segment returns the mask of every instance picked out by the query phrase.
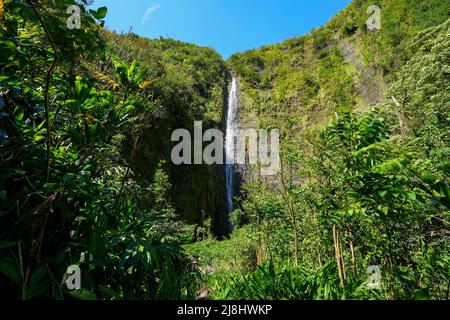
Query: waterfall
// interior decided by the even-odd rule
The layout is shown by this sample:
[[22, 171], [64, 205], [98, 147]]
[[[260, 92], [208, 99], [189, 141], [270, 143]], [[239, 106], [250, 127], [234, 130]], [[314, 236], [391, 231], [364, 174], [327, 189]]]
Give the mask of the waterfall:
[[228, 213], [231, 213], [234, 209], [234, 202], [233, 204], [234, 196], [235, 185], [234, 181], [235, 179], [234, 156], [234, 138], [233, 131], [236, 125], [235, 121], [236, 119], [236, 111], [238, 102], [237, 97], [237, 81], [235, 77], [233, 77], [231, 89], [229, 93], [227, 116], [226, 126], [225, 149], [225, 156], [226, 164], [225, 162], [226, 178], [227, 206]]

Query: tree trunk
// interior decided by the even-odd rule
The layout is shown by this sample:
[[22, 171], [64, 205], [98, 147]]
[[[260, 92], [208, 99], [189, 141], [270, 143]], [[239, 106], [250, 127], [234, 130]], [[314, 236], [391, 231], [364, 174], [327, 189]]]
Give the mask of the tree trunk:
[[338, 234], [337, 229], [335, 224], [334, 223], [332, 228], [333, 234], [333, 238], [335, 250], [335, 256], [337, 264], [338, 272], [339, 272], [340, 284], [343, 289], [344, 285], [344, 280], [341, 265], [340, 250], [339, 245]]
[[350, 238], [350, 242], [349, 244], [352, 260], [352, 265], [353, 273], [357, 272], [356, 271], [356, 260], [354, 251], [354, 247], [352, 233], [350, 230], [349, 234]]
[[396, 111], [398, 121], [399, 123], [400, 131], [402, 139], [405, 140], [407, 139], [408, 133], [407, 128], [404, 122], [405, 116], [404, 118], [404, 113], [402, 107], [395, 97], [393, 95], [392, 98], [394, 102], [397, 107], [397, 113]]
[[338, 228], [337, 230], [337, 237], [339, 246], [339, 250], [340, 254], [341, 262], [342, 273], [344, 281], [346, 280], [346, 269], [345, 258], [343, 253], [343, 249], [340, 237], [340, 232]]

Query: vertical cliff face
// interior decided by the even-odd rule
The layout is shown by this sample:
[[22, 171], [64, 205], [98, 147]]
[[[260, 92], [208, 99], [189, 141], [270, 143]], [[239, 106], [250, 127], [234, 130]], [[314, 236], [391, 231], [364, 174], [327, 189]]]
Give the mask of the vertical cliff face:
[[[150, 77], [156, 80], [149, 88], [154, 109], [142, 113], [142, 126], [129, 134], [128, 143], [124, 146], [123, 154], [129, 155], [137, 135], [141, 136], [133, 164], [133, 172], [138, 180], [151, 181], [156, 170], [161, 164], [168, 175], [172, 186], [171, 200], [178, 216], [190, 224], [202, 224], [211, 218], [211, 230], [218, 238], [227, 234], [227, 213], [225, 179], [225, 170], [223, 165], [176, 165], [172, 163], [171, 156], [172, 148], [179, 143], [170, 141], [175, 129], [187, 129], [191, 134], [191, 143], [193, 147], [194, 133], [194, 122], [202, 121], [203, 132], [214, 127], [224, 132], [224, 113], [227, 108], [228, 85], [231, 79], [227, 66], [218, 53], [211, 49], [169, 39], [147, 40], [132, 34], [124, 36], [108, 34], [110, 42], [126, 44], [133, 57], [139, 57], [141, 64], [149, 69]], [[210, 143], [204, 143], [204, 147]]]
[[396, 73], [411, 53], [409, 42], [412, 36], [429, 27], [444, 22], [448, 17], [448, 1], [416, 1], [413, 5], [407, 0], [381, 0], [376, 3], [380, 8], [381, 29], [376, 31], [369, 30], [367, 23], [370, 15], [367, 11], [368, 7], [374, 3], [368, 0], [355, 0], [344, 10], [331, 19], [326, 25], [306, 35], [232, 56], [229, 62], [236, 74], [240, 77], [242, 124], [263, 127], [277, 127], [290, 139], [300, 139], [298, 133], [308, 131], [317, 133], [326, 126], [339, 114], [357, 109], [363, 110], [379, 103], [388, 92], [390, 84], [398, 79]]
[[[172, 188], [171, 199], [178, 215], [190, 224], [201, 224], [206, 220], [210, 218], [212, 222], [212, 233], [220, 237], [227, 234], [226, 219], [227, 221], [225, 178], [224, 169], [223, 165], [176, 165], [172, 164], [170, 155], [173, 144], [170, 140], [173, 128], [185, 128], [192, 132], [192, 124], [180, 125], [176, 127], [169, 124], [170, 120], [170, 114], [163, 118], [154, 119], [150, 125], [144, 129], [143, 139], [138, 152], [137, 158], [135, 162], [135, 171], [140, 177], [148, 179], [153, 176], [154, 172], [161, 161], [165, 161], [164, 168], [169, 175]], [[204, 127], [204, 131], [213, 127], [220, 128], [214, 124]]]
[[[374, 31], [368, 27], [368, 7], [374, 3], [368, 0], [355, 0], [344, 10], [331, 19], [326, 25], [303, 36], [291, 39], [284, 42], [233, 55], [228, 62], [239, 81], [239, 106], [237, 116], [241, 128], [279, 128], [281, 133], [281, 152], [289, 153], [294, 145], [304, 147], [307, 141], [312, 140], [332, 121], [348, 112], [356, 112], [361, 115], [375, 106], [380, 106], [387, 98], [389, 106], [393, 92], [392, 83], [400, 83], [400, 87], [406, 83], [405, 74], [400, 67], [415, 53], [410, 41], [421, 32], [425, 32], [431, 26], [440, 24], [448, 19], [448, 2], [430, 0], [411, 3], [405, 0], [381, 0], [376, 3], [381, 9], [381, 29]], [[236, 167], [236, 174], [240, 180], [251, 180], [257, 176], [249, 166]], [[267, 182], [276, 184], [278, 179], [269, 177]], [[292, 178], [295, 183], [302, 183], [301, 179]], [[398, 96], [405, 95], [398, 89]], [[312, 151], [305, 147], [305, 153]]]

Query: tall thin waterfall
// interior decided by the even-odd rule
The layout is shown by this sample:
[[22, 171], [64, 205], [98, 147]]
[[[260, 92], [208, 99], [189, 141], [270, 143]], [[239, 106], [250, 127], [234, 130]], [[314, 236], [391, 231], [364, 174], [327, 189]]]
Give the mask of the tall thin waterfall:
[[235, 187], [234, 182], [235, 177], [234, 158], [234, 140], [233, 131], [236, 125], [235, 121], [236, 119], [236, 111], [238, 102], [237, 97], [237, 81], [235, 77], [233, 77], [231, 89], [229, 93], [227, 116], [226, 128], [225, 149], [225, 158], [226, 162], [225, 166], [226, 174], [227, 207], [230, 214], [234, 209], [234, 202], [233, 204]]

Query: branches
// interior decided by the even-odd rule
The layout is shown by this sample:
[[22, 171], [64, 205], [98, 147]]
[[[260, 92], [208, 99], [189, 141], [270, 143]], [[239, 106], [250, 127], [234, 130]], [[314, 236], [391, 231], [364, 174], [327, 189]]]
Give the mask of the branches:
[[27, 0], [27, 1], [33, 10], [47, 37], [53, 50], [54, 54], [54, 58], [51, 64], [46, 72], [46, 79], [44, 91], [44, 100], [46, 135], [46, 153], [45, 176], [45, 181], [49, 182], [51, 177], [51, 146], [52, 144], [51, 133], [50, 112], [49, 91], [52, 77], [58, 61], [58, 54], [56, 46], [54, 41], [40, 14], [32, 0]]
[[286, 182], [285, 182], [283, 173], [281, 171], [280, 175], [280, 179], [283, 189], [284, 190], [280, 192], [286, 205], [288, 209], [289, 215], [292, 225], [294, 236], [294, 259], [296, 267], [298, 265], [299, 243], [298, 230], [296, 213], [293, 202], [290, 197]]

